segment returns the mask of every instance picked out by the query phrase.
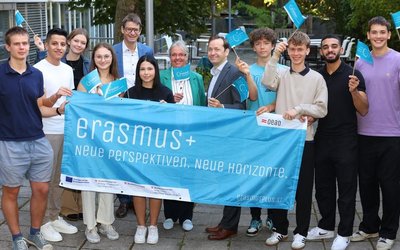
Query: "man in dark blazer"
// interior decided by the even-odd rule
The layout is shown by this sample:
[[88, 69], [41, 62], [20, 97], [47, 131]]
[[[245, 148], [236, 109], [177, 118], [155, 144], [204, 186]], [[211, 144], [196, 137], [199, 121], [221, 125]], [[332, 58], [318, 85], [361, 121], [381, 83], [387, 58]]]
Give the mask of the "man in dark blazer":
[[[233, 65], [226, 60], [229, 54], [229, 45], [225, 39], [217, 36], [213, 36], [209, 39], [208, 50], [208, 56], [213, 66], [211, 70], [212, 77], [207, 94], [209, 107], [222, 108], [245, 109], [245, 103], [240, 101], [240, 96], [237, 89], [231, 84], [243, 74]], [[223, 216], [218, 226], [206, 228], [206, 232], [209, 233], [208, 238], [210, 240], [222, 240], [236, 234], [240, 218], [241, 207], [225, 206], [223, 212]]]
[[[127, 77], [128, 88], [133, 87], [135, 83], [135, 75], [137, 63], [140, 57], [147, 54], [149, 55], [153, 55], [153, 50], [149, 47], [137, 41], [140, 36], [142, 27], [141, 20], [139, 16], [133, 13], [129, 13], [122, 21], [121, 31], [124, 37], [123, 41], [114, 45], [113, 47], [115, 51], [117, 57], [118, 65], [118, 72], [120, 77]], [[133, 201], [132, 196], [127, 195], [117, 194], [120, 204], [118, 208], [115, 212], [116, 218], [122, 218], [126, 216], [129, 208], [133, 207]]]

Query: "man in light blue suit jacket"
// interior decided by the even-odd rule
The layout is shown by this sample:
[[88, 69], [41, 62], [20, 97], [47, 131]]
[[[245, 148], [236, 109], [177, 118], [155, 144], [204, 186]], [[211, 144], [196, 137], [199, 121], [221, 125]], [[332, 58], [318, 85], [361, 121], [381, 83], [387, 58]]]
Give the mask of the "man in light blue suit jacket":
[[[135, 76], [137, 63], [140, 57], [147, 54], [149, 55], [153, 55], [153, 50], [149, 47], [137, 41], [140, 36], [142, 28], [141, 20], [139, 16], [133, 13], [130, 13], [122, 20], [121, 31], [124, 37], [123, 41], [114, 45], [113, 47], [115, 51], [117, 57], [118, 63], [118, 71], [119, 75], [127, 78], [128, 88], [133, 87], [135, 83]], [[115, 213], [116, 217], [121, 218], [125, 217], [127, 215], [128, 209], [132, 207], [133, 203], [132, 196], [119, 194], [117, 196], [120, 202], [119, 206]]]
[[124, 37], [123, 41], [114, 45], [113, 47], [115, 51], [117, 57], [118, 63], [118, 71], [119, 75], [127, 78], [128, 88], [132, 87], [134, 86], [136, 66], [139, 58], [144, 55], [153, 55], [153, 49], [137, 41], [140, 36], [142, 28], [141, 20], [139, 16], [133, 13], [130, 13], [122, 20], [121, 31]]

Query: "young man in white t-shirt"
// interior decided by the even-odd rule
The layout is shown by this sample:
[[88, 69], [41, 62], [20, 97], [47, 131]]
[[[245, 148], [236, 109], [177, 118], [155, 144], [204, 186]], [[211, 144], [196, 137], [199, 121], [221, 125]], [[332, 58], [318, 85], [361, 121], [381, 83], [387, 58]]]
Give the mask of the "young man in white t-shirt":
[[53, 168], [52, 177], [50, 184], [47, 208], [47, 216], [50, 220], [41, 227], [41, 232], [46, 240], [55, 242], [63, 240], [60, 233], [73, 234], [78, 231], [76, 227], [69, 224], [59, 216], [61, 204], [61, 196], [63, 189], [59, 186], [61, 170], [61, 163], [64, 138], [64, 115], [66, 99], [64, 95], [70, 95], [71, 91], [74, 87], [74, 80], [73, 71], [71, 67], [60, 61], [66, 52], [67, 44], [67, 32], [58, 28], [50, 30], [47, 34], [45, 46], [47, 51], [47, 57], [33, 66], [42, 72], [44, 80], [44, 91], [47, 98], [56, 93], [58, 98], [55, 102], [52, 108], [45, 107], [41, 109], [43, 126], [43, 130], [52, 147], [54, 153], [53, 160]]

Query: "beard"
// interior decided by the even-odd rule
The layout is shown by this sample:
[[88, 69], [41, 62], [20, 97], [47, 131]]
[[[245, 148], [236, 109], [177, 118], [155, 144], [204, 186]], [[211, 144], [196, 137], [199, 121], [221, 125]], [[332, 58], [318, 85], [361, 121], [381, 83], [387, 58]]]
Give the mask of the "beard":
[[340, 53], [336, 55], [337, 56], [333, 58], [329, 58], [329, 59], [324, 56], [320, 56], [322, 57], [320, 58], [328, 63], [334, 63], [338, 61], [339, 59], [340, 61]]

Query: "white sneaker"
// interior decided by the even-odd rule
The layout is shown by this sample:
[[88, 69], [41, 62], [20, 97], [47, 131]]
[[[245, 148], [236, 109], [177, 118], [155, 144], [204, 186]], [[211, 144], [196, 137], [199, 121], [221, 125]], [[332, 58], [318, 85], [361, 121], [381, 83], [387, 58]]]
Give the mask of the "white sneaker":
[[317, 240], [333, 238], [334, 236], [334, 231], [325, 230], [321, 228], [317, 227], [313, 227], [308, 233], [306, 239], [309, 240]]
[[137, 226], [136, 232], [134, 238], [135, 243], [140, 244], [141, 244], [145, 243], [146, 239], [146, 235], [147, 229], [145, 226]]
[[90, 230], [87, 228], [86, 227], [85, 233], [86, 239], [91, 243], [99, 243], [100, 241], [100, 237], [97, 231], [97, 227], [95, 226], [94, 228]]
[[281, 241], [287, 238], [288, 236], [289, 235], [285, 235], [275, 232], [273, 232], [271, 236], [266, 240], [265, 244], [269, 246], [273, 246], [277, 244]]
[[156, 244], [158, 241], [159, 236], [158, 234], [158, 230], [157, 226], [152, 226], [152, 225], [148, 227], [148, 232], [147, 243], [150, 244]]
[[392, 240], [380, 237], [378, 241], [376, 246], [377, 250], [387, 250], [391, 249], [392, 245], [393, 247], [394, 241], [395, 240]]
[[366, 239], [373, 238], [375, 238], [379, 236], [379, 233], [373, 233], [369, 234], [364, 232], [360, 230], [352, 234], [352, 237], [351, 235], [350, 240], [354, 242], [363, 241]]
[[297, 233], [298, 234], [294, 235], [293, 241], [291, 246], [293, 250], [294, 249], [303, 249], [305, 247], [306, 237], [303, 236]]
[[191, 231], [193, 228], [193, 224], [191, 220], [187, 219], [183, 222], [182, 226], [183, 230], [187, 231]]
[[169, 230], [173, 228], [174, 227], [174, 223], [172, 219], [170, 218], [166, 219], [163, 223], [163, 228], [167, 230]]
[[343, 237], [339, 235], [337, 235], [332, 244], [331, 249], [332, 250], [345, 250], [349, 244], [350, 242], [350, 237]]
[[104, 235], [107, 236], [108, 239], [113, 240], [117, 240], [119, 237], [118, 231], [117, 233], [115, 229], [112, 225], [109, 225], [101, 224], [99, 228], [99, 232]]
[[65, 221], [62, 217], [59, 216], [57, 220], [51, 222], [52, 227], [58, 232], [61, 233], [70, 234], [74, 234], [78, 232], [78, 231], [77, 227], [74, 226]]
[[53, 242], [57, 242], [62, 241], [63, 238], [62, 238], [61, 234], [54, 229], [52, 225], [52, 222], [47, 222], [47, 223], [41, 226], [40, 230], [45, 240]]

